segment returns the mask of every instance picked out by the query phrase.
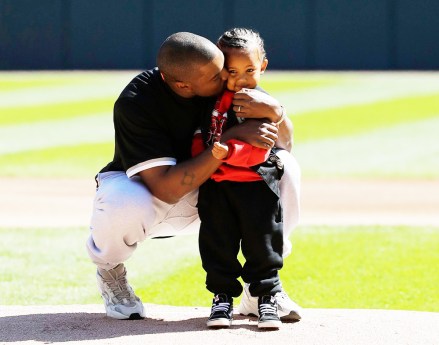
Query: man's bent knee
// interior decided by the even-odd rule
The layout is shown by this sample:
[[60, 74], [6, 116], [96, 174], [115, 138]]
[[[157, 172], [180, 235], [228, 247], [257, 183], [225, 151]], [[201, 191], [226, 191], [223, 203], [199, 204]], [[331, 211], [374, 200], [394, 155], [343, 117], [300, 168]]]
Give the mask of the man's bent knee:
[[124, 173], [114, 173], [109, 176], [107, 175], [101, 180], [96, 194], [90, 228], [90, 237], [87, 242], [87, 246], [90, 256], [95, 263], [104, 268], [110, 268], [129, 258], [136, 247], [138, 242], [142, 241], [146, 238], [155, 218], [155, 213], [152, 204], [152, 196], [148, 190], [138, 178], [129, 179]]

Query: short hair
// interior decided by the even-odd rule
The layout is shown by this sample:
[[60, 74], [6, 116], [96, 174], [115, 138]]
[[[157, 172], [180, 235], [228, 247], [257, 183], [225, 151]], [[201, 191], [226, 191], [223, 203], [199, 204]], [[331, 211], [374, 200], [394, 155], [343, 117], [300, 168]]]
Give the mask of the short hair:
[[251, 29], [245, 28], [232, 28], [222, 34], [219, 38], [217, 42], [217, 46], [223, 51], [229, 48], [246, 49], [250, 49], [255, 46], [259, 49], [260, 56], [262, 62], [266, 57], [266, 52], [264, 46], [264, 42], [259, 33]]
[[177, 81], [183, 81], [198, 69], [200, 65], [204, 65], [212, 61], [218, 54], [219, 50], [211, 41], [201, 36], [187, 32], [178, 32], [170, 36], [164, 41], [159, 50], [157, 57], [157, 66], [161, 72]]

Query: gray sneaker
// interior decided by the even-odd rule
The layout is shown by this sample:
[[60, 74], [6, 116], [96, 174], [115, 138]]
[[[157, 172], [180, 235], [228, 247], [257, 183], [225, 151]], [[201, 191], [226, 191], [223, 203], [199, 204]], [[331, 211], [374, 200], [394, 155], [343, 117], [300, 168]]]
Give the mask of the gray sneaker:
[[133, 290], [128, 283], [126, 277], [127, 273], [123, 264], [120, 264], [113, 269], [107, 270], [98, 267], [96, 276], [98, 287], [104, 302], [107, 316], [117, 319], [141, 319], [145, 317], [144, 307], [140, 299], [135, 295]]

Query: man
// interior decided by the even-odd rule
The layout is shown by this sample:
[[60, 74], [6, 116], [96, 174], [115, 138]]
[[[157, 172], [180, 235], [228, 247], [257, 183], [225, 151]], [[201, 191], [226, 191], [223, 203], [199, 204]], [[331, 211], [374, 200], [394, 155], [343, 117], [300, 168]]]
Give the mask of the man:
[[[214, 173], [221, 164], [208, 150], [191, 159], [191, 145], [193, 134], [202, 119], [212, 108], [217, 95], [223, 90], [227, 74], [223, 67], [224, 57], [220, 50], [210, 41], [198, 35], [182, 32], [169, 36], [160, 49], [157, 59], [158, 68], [140, 73], [123, 91], [114, 105], [115, 152], [113, 160], [96, 177], [98, 186], [90, 228], [91, 234], [87, 242], [88, 253], [97, 267], [97, 280], [108, 316], [119, 319], [140, 318], [146, 317], [143, 305], [126, 280], [126, 270], [123, 264], [132, 254], [138, 243], [145, 239], [198, 232], [199, 222], [196, 206], [198, 187]], [[240, 117], [255, 118], [232, 128], [223, 134], [222, 139], [237, 138], [258, 147], [269, 148], [275, 145], [288, 150], [279, 155], [285, 166], [285, 173], [281, 183], [281, 197], [285, 212], [285, 229], [292, 229], [297, 222], [299, 210], [298, 203], [299, 169], [289, 152], [291, 146], [292, 126], [277, 101], [265, 94], [253, 90], [235, 94], [234, 109]], [[278, 297], [280, 315], [285, 319], [300, 320], [300, 310], [283, 291]], [[257, 314], [257, 301], [248, 293], [248, 286], [244, 291], [243, 302], [239, 312], [245, 314]], [[285, 233], [284, 255], [288, 254], [291, 249]], [[257, 119], [268, 118], [273, 122], [267, 123]]]

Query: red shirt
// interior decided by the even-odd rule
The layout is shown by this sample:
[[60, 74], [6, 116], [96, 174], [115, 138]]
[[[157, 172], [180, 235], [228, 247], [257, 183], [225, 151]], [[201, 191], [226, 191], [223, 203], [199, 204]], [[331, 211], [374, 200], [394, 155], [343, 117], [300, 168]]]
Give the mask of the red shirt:
[[[247, 143], [234, 139], [225, 142], [229, 148], [229, 152], [227, 157], [222, 161], [224, 162], [211, 177], [215, 182], [225, 181], [248, 182], [263, 180], [261, 176], [249, 167], [265, 162], [268, 158], [270, 150], [255, 147]], [[222, 119], [227, 119], [227, 114], [226, 110], [231, 107], [233, 96], [233, 92], [226, 90], [223, 94], [219, 96], [212, 114], [212, 119], [220, 113]], [[203, 141], [201, 131], [196, 131], [192, 145], [192, 156], [196, 156], [206, 149]], [[223, 123], [221, 127], [217, 136], [221, 134]]]

